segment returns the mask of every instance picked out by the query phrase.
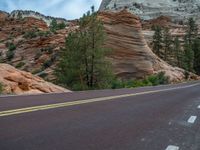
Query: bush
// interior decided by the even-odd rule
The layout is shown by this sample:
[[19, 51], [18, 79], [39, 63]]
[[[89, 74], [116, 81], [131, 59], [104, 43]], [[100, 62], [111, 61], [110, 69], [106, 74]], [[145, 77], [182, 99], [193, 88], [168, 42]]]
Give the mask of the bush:
[[114, 80], [113, 80], [111, 88], [113, 89], [117, 89], [124, 88], [125, 87], [123, 81], [116, 79]]
[[7, 47], [9, 51], [13, 51], [16, 50], [16, 47], [14, 43], [7, 42], [6, 44], [6, 48]]
[[20, 68], [24, 66], [25, 64], [25, 62], [19, 62], [16, 66], [16, 68]]
[[48, 54], [52, 54], [53, 52], [53, 47], [50, 46], [48, 47], [43, 48], [39, 51], [43, 52], [47, 52]]
[[53, 60], [51, 59], [47, 60], [46, 60], [43, 65], [43, 69], [45, 69], [49, 67], [53, 64]]
[[169, 82], [169, 78], [165, 76], [165, 73], [163, 72], [161, 72], [156, 75], [149, 76], [147, 79], [150, 83], [152, 83], [153, 86], [165, 84], [168, 84]]
[[43, 37], [47, 37], [52, 33], [49, 31], [39, 31], [38, 34], [38, 36]]
[[35, 37], [37, 37], [37, 33], [33, 30], [29, 30], [31, 31], [27, 31], [24, 35], [23, 37], [27, 39], [37, 38]]
[[14, 51], [9, 51], [11, 50], [7, 51], [6, 56], [7, 60], [10, 61], [13, 59], [15, 54]]
[[3, 92], [3, 85], [4, 84], [0, 83], [0, 94], [4, 93]]
[[37, 74], [43, 71], [42, 70], [41, 68], [38, 69], [36, 69], [31, 72], [33, 75]]
[[151, 86], [155, 86], [159, 85], [168, 84], [169, 82], [169, 81], [168, 77], [166, 77], [164, 72], [161, 72], [156, 75], [152, 75], [143, 80], [133, 80], [123, 81], [116, 79], [112, 82], [112, 89], [127, 88], [134, 88], [138, 87]]
[[54, 32], [53, 33], [57, 31], [55, 30], [60, 30], [65, 28], [66, 26], [67, 25], [63, 22], [61, 23], [57, 23], [56, 19], [53, 19], [50, 25], [50, 31]]

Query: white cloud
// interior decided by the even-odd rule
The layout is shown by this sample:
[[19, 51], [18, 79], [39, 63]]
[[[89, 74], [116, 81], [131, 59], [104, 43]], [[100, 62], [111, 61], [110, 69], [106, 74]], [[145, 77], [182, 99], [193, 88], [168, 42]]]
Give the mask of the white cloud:
[[58, 17], [63, 17], [69, 19], [73, 19], [81, 17], [83, 13], [84, 13], [88, 11], [93, 4], [97, 10], [100, 6], [101, 0], [0, 0], [0, 9], [5, 11], [9, 11], [10, 12], [17, 9], [27, 10], [31, 10], [40, 12], [46, 15], [48, 15]]

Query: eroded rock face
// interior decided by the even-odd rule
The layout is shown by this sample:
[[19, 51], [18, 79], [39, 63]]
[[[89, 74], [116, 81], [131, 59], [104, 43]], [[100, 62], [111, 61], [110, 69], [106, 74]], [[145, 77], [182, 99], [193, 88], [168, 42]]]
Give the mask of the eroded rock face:
[[139, 16], [140, 18], [145, 20], [154, 19], [160, 16], [169, 16], [175, 21], [185, 20], [191, 17], [193, 17], [200, 21], [200, 15], [199, 17], [200, 9], [200, 0], [103, 0], [101, 5], [100, 10], [121, 10], [125, 8], [123, 7], [127, 7], [129, 11]]
[[[171, 66], [162, 60], [157, 57], [151, 50], [148, 46], [146, 42], [142, 33], [142, 29], [141, 25], [140, 20], [137, 16], [132, 14], [125, 10], [115, 13], [113, 12], [101, 12], [98, 17], [101, 18], [104, 24], [107, 35], [107, 40], [105, 46], [112, 49], [113, 51], [109, 57], [113, 65], [116, 75], [124, 79], [144, 78], [145, 77], [163, 71], [169, 76], [171, 82], [175, 82], [179, 81], [184, 80], [184, 70], [179, 68], [175, 68]], [[192, 75], [191, 77], [196, 77]]]
[[18, 94], [30, 94], [49, 93], [55, 93], [66, 92], [70, 92], [70, 91], [63, 88], [55, 85], [51, 83], [47, 82], [40, 78], [29, 73], [15, 69], [15, 68], [7, 64], [0, 64], [0, 83], [2, 83], [4, 88], [4, 93], [7, 94], [11, 93]]

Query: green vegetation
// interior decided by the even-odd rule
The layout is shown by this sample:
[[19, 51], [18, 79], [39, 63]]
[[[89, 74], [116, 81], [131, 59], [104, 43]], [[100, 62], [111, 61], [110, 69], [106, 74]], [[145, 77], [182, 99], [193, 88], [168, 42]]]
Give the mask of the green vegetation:
[[57, 82], [65, 87], [69, 88], [73, 90], [79, 90], [96, 89], [111, 88], [112, 77], [113, 77], [110, 65], [105, 58], [106, 54], [110, 51], [102, 46], [105, 39], [105, 35], [102, 22], [97, 18], [97, 14], [94, 10], [93, 6], [91, 11], [90, 11], [81, 18], [79, 22], [80, 30], [74, 33], [72, 33], [66, 38], [65, 47], [61, 50], [60, 59], [55, 73], [57, 77]]
[[19, 62], [16, 66], [16, 68], [20, 68], [24, 66], [25, 64], [25, 62]]
[[39, 50], [42, 52], [45, 52], [49, 54], [52, 54], [53, 53], [53, 49], [55, 49], [51, 46], [47, 46], [49, 47], [45, 47]]
[[11, 42], [7, 42], [6, 44], [6, 48], [7, 47], [9, 51], [13, 51], [17, 49], [16, 48], [15, 44]]
[[14, 57], [16, 48], [15, 44], [11, 42], [7, 42], [6, 45], [6, 46], [8, 49], [8, 51], [6, 53], [6, 57], [8, 61], [11, 61]]
[[160, 57], [161, 57], [162, 43], [162, 36], [163, 38], [162, 32], [162, 28], [159, 26], [153, 26], [153, 28], [152, 28], [154, 31], [155, 32], [153, 38], [153, 47], [154, 53], [158, 55]]
[[179, 38], [178, 37], [172, 38], [171, 33], [170, 35], [169, 29], [158, 27], [160, 26], [153, 27], [154, 32], [155, 31], [152, 44], [153, 44], [153, 49], [154, 53], [158, 55], [159, 57], [173, 65], [177, 66], [186, 70], [186, 72], [193, 72], [199, 74], [200, 74], [200, 37], [198, 34], [198, 27], [195, 22], [196, 21], [192, 18], [191, 17], [188, 21], [186, 34], [184, 38], [184, 42], [182, 43], [181, 43]]
[[63, 22], [59, 23], [57, 23], [56, 19], [53, 19], [50, 25], [50, 31], [54, 32], [53, 33], [57, 31], [55, 30], [60, 30], [65, 28], [66, 26], [67, 25]]
[[25, 32], [23, 36], [25, 39], [32, 39], [38, 37], [47, 37], [52, 34], [51, 33], [50, 31], [41, 31], [36, 27], [34, 28], [33, 28]]
[[0, 94], [4, 93], [3, 92], [3, 85], [4, 84], [0, 83]]
[[37, 37], [37, 34], [35, 30], [31, 30], [26, 32], [25, 33], [23, 37], [26, 39], [32, 39]]
[[43, 64], [43, 70], [53, 65], [54, 60], [50, 59], [46, 60]]
[[154, 86], [168, 84], [169, 82], [169, 81], [168, 77], [166, 77], [164, 72], [161, 72], [156, 75], [153, 75], [149, 76], [145, 79], [141, 80], [135, 80], [123, 81], [116, 79], [112, 82], [112, 87], [113, 89], [124, 88], [134, 88], [139, 87], [150, 86]]

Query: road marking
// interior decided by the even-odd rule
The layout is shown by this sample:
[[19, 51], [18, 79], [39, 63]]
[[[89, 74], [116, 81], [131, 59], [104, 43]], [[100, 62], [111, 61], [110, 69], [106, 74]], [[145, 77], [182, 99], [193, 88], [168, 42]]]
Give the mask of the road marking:
[[179, 150], [179, 147], [178, 146], [170, 145], [165, 149], [168, 150]]
[[193, 123], [191, 124], [195, 123], [195, 122], [197, 118], [197, 116], [192, 116], [188, 119], [188, 123]]
[[4, 111], [0, 112], [0, 117], [7, 116], [15, 115], [20, 114], [26, 113], [39, 111], [44, 110], [59, 108], [71, 106], [84, 104], [98, 102], [112, 100], [116, 99], [116, 100], [120, 98], [124, 98], [134, 96], [149, 94], [157, 93], [166, 91], [170, 91], [174, 90], [187, 88], [195, 86], [200, 84], [195, 84], [191, 85], [179, 87], [165, 89], [152, 91], [143, 92], [131, 94], [127, 94], [115, 96], [111, 96], [107, 97], [96, 98], [84, 100], [79, 100], [70, 102], [60, 103], [45, 105], [30, 107], [18, 109]]

